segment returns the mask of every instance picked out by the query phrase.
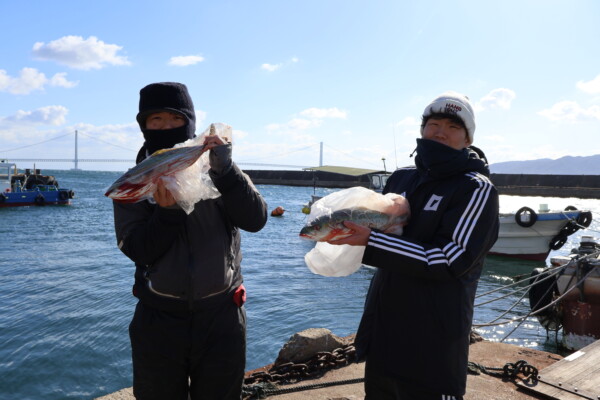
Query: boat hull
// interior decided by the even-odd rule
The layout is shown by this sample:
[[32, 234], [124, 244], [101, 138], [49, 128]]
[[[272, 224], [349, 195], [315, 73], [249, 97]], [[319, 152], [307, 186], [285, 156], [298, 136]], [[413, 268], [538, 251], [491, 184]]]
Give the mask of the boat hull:
[[71, 205], [71, 200], [74, 196], [74, 192], [70, 189], [60, 188], [54, 176], [41, 174], [40, 170], [34, 168], [34, 173], [30, 173], [30, 169], [26, 169], [24, 173], [18, 173], [16, 164], [2, 161], [0, 161], [0, 208], [30, 206], [59, 205]]
[[498, 239], [488, 254], [516, 258], [535, 261], [542, 261], [546, 259], [550, 251], [550, 244], [563, 227], [565, 227], [570, 220], [576, 220], [580, 213], [579, 211], [565, 211], [563, 212], [550, 212], [537, 214], [537, 219], [532, 226], [526, 227], [519, 225], [516, 221], [515, 214], [503, 214], [499, 217], [500, 223]]
[[0, 208], [10, 207], [31, 206], [58, 205], [70, 205], [72, 196], [71, 192], [67, 190], [58, 189], [60, 190], [48, 191], [29, 191], [17, 192], [3, 193], [0, 199]]
[[[562, 343], [564, 347], [573, 350], [582, 348], [600, 339], [600, 261], [596, 260], [584, 267], [566, 266], [564, 273], [556, 280], [560, 295], [567, 293], [561, 300], [563, 334]], [[583, 282], [577, 285], [584, 275], [587, 275]]]

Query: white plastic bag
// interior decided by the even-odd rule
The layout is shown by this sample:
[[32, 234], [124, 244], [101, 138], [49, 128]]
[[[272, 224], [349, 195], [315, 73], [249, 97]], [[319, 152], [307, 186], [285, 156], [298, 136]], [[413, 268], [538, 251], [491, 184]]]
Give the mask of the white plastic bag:
[[338, 245], [332, 245], [326, 242], [317, 242], [314, 248], [305, 255], [305, 261], [308, 267], [313, 273], [329, 277], [338, 277], [347, 276], [357, 271], [362, 266], [361, 261], [365, 250], [365, 246]]
[[[189, 167], [172, 175], [168, 175], [161, 178], [165, 184], [165, 187], [171, 192], [177, 203], [188, 215], [193, 211], [195, 203], [204, 199], [210, 199], [219, 197], [220, 193], [212, 181], [208, 173], [210, 168], [209, 161], [209, 152], [206, 150], [196, 162]], [[210, 135], [219, 135], [226, 141], [230, 141], [232, 130], [231, 126], [221, 123], [214, 123], [209, 126], [201, 135], [174, 146], [175, 147], [197, 146], [203, 144], [205, 136]]]
[[[314, 203], [311, 207], [311, 211], [308, 217], [309, 222], [324, 215], [328, 215], [338, 210], [346, 208], [362, 207], [388, 214], [392, 217], [400, 215], [407, 215], [410, 213], [408, 203], [404, 197], [391, 193], [383, 195], [362, 187], [355, 187], [335, 192], [322, 198]], [[346, 276], [355, 272], [360, 268], [365, 246], [337, 245], [332, 245], [326, 242], [317, 242], [314, 248], [305, 255], [305, 261], [308, 267], [313, 273], [325, 276], [334, 277]], [[402, 230], [394, 226], [392, 233], [401, 234]]]

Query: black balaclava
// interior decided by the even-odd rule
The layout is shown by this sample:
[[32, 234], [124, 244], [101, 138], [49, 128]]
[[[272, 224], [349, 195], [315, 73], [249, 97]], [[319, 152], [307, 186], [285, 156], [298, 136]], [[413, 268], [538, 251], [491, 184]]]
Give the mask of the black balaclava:
[[[191, 98], [185, 85], [177, 82], [162, 82], [150, 84], [140, 90], [139, 111], [136, 118], [145, 139], [144, 144], [140, 150], [136, 162], [138, 163], [146, 157], [146, 153], [151, 154], [158, 150], [173, 147], [174, 145], [195, 137], [195, 117], [194, 106]], [[145, 129], [146, 118], [151, 114], [164, 111], [177, 113], [184, 116], [187, 120], [187, 124], [181, 127], [167, 130], [155, 130]]]

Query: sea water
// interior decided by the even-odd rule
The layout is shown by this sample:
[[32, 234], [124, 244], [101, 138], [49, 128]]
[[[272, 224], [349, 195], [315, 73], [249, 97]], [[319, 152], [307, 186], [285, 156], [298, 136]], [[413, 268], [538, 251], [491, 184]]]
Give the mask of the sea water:
[[[76, 195], [71, 206], [22, 207], [0, 209], [0, 393], [0, 399], [91, 399], [131, 386], [131, 358], [128, 334], [128, 327], [136, 301], [131, 292], [134, 264], [117, 249], [113, 227], [112, 202], [103, 196], [104, 190], [121, 175], [115, 172], [69, 171], [43, 171], [55, 176], [62, 187], [74, 190]], [[301, 210], [315, 192], [314, 188], [258, 185], [271, 210], [280, 205], [286, 210], [282, 217], [270, 217], [264, 229], [257, 233], [242, 232], [243, 270], [248, 296], [247, 304], [248, 328], [247, 371], [273, 362], [283, 344], [295, 333], [308, 328], [327, 328], [340, 337], [356, 332], [373, 269], [364, 267], [354, 274], [343, 278], [329, 278], [310, 273], [304, 262], [304, 255], [313, 247], [313, 243], [300, 239], [298, 234], [306, 219]], [[488, 257], [479, 287], [480, 293], [511, 283], [510, 277], [530, 273], [531, 269], [545, 264]], [[594, 200], [501, 196], [501, 209], [512, 212], [525, 205], [537, 210], [539, 204], [547, 204], [552, 209], [563, 209], [569, 205], [594, 211], [599, 208]], [[546, 332], [534, 318], [529, 318], [505, 340], [518, 345], [556, 352], [554, 336], [547, 339]], [[492, 320], [515, 303], [519, 298], [517, 294], [475, 309], [475, 323], [482, 323]], [[480, 333], [489, 340], [501, 340], [516, 327], [517, 323], [481, 328]], [[571, 237], [562, 249], [550, 254], [567, 254], [579, 241], [581, 230]], [[525, 300], [515, 308], [513, 315], [526, 315], [530, 308]], [[598, 220], [593, 222], [587, 234], [593, 236], [598, 229]], [[330, 194], [334, 189], [316, 189], [318, 195]], [[499, 295], [512, 291], [506, 288]]]

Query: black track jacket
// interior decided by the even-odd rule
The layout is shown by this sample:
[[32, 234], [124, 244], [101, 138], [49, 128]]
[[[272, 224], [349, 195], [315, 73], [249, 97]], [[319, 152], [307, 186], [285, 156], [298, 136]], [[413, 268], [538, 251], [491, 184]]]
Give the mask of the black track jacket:
[[116, 237], [120, 250], [136, 264], [134, 295], [147, 305], [172, 312], [196, 310], [210, 302], [227, 296], [242, 283], [240, 239], [239, 228], [252, 232], [260, 231], [267, 221], [267, 207], [265, 201], [246, 175], [233, 163], [232, 168], [220, 177], [210, 170], [209, 175], [221, 194], [218, 198], [198, 201], [190, 216], [177, 206], [164, 208], [146, 201], [135, 203], [113, 203]]
[[411, 208], [411, 217], [401, 237], [372, 230], [362, 263], [377, 268], [370, 287], [356, 340], [358, 359], [366, 359], [370, 367], [382, 374], [431, 392], [460, 396], [465, 393], [468, 356], [469, 336], [472, 320], [474, 299], [485, 256], [496, 240], [498, 233], [498, 193], [488, 177], [489, 171], [485, 158], [470, 148], [458, 150], [431, 140], [417, 139], [416, 167], [395, 170], [387, 183], [383, 193], [392, 192], [406, 196]]

